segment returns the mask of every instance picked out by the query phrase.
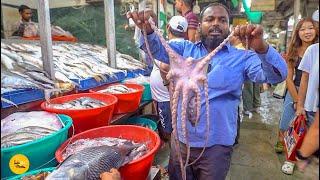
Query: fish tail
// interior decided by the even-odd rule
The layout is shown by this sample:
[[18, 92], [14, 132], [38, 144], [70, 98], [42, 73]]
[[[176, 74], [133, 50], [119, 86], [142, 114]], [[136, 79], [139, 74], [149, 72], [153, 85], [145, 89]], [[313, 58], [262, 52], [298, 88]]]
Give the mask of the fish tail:
[[50, 103], [51, 94], [54, 92], [58, 92], [61, 93], [61, 89], [59, 88], [56, 88], [52, 89], [44, 89], [44, 93], [45, 99], [48, 104]]

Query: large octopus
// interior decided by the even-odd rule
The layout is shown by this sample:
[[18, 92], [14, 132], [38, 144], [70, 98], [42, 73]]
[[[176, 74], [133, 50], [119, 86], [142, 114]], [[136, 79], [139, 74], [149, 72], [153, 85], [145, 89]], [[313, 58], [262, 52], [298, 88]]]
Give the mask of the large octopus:
[[[208, 141], [210, 124], [209, 117], [208, 83], [207, 78], [207, 68], [209, 63], [212, 58], [229, 40], [232, 35], [233, 37], [233, 32], [215, 49], [206, 56], [198, 60], [195, 60], [191, 57], [185, 58], [175, 52], [168, 44], [159, 31], [152, 20], [151, 18], [149, 22], [152, 28], [159, 38], [161, 43], [164, 47], [169, 55], [170, 69], [166, 77], [170, 83], [169, 87], [172, 118], [172, 124], [175, 148], [179, 159], [182, 176], [184, 180], [186, 179], [186, 170], [187, 166], [194, 164], [203, 154]], [[200, 117], [201, 99], [201, 89], [204, 89], [206, 112], [206, 133], [205, 144], [199, 156], [193, 162], [189, 163], [190, 153], [190, 146], [188, 140], [187, 119], [190, 121], [192, 126], [196, 127]], [[186, 142], [187, 152], [185, 163], [184, 165], [183, 162], [180, 147], [180, 143], [178, 139], [177, 122], [177, 112], [179, 100], [182, 94], [181, 119], [182, 136]], [[150, 58], [154, 59], [151, 53], [147, 39], [146, 28], [142, 28], [147, 52]], [[156, 62], [153, 63], [159, 67]], [[162, 72], [161, 68], [159, 68]]]

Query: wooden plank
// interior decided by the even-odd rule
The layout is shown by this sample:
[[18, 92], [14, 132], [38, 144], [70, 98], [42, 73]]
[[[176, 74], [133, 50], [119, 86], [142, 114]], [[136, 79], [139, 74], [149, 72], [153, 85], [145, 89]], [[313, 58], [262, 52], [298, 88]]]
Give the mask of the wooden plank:
[[105, 21], [106, 39], [106, 41], [108, 52], [109, 65], [114, 68], [116, 68], [116, 44], [115, 27], [114, 8], [114, 0], [104, 0], [104, 5]]
[[38, 0], [38, 18], [39, 22], [40, 40], [42, 57], [44, 70], [48, 73], [51, 79], [54, 80], [55, 78], [54, 74], [53, 61], [52, 43], [51, 28], [50, 22], [49, 5], [49, 1], [47, 0]]

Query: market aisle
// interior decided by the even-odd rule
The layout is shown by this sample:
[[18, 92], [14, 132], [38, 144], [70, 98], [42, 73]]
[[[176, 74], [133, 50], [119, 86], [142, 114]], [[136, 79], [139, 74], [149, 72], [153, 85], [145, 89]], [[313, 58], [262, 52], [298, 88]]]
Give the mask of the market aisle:
[[282, 110], [282, 100], [279, 100], [272, 97], [271, 91], [267, 91], [261, 94], [261, 98], [262, 104], [259, 113], [254, 113], [251, 119], [244, 115], [241, 125], [239, 144], [234, 149], [231, 166], [226, 180], [231, 180], [235, 179], [239, 180], [246, 179], [275, 179], [279, 180], [294, 179], [302, 179], [303, 175], [296, 170], [292, 176], [286, 175], [281, 172], [281, 166], [285, 158], [284, 154], [280, 155], [276, 154], [273, 147], [275, 142], [276, 142], [279, 118]]

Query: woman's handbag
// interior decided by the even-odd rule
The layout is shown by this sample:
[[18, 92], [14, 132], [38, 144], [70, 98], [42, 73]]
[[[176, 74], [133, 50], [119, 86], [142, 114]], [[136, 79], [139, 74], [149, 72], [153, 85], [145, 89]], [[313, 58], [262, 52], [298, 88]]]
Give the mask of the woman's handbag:
[[305, 116], [301, 115], [295, 117], [294, 118], [289, 127], [287, 131], [285, 132], [284, 137], [285, 150], [286, 154], [287, 160], [296, 161], [295, 155], [297, 150], [301, 147], [305, 134], [306, 136], [307, 129], [306, 120]]

